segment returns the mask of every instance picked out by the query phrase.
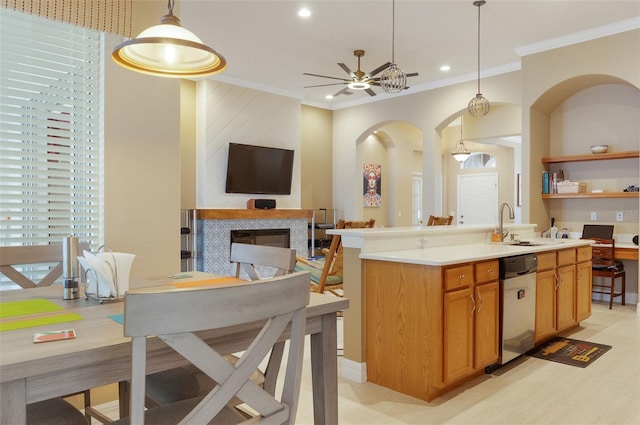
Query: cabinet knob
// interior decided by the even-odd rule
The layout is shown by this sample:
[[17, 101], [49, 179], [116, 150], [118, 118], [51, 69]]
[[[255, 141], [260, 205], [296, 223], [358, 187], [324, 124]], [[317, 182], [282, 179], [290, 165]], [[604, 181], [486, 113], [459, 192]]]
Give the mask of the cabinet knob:
[[463, 280], [465, 279], [465, 275], [464, 274], [460, 274], [459, 276], [459, 280]]

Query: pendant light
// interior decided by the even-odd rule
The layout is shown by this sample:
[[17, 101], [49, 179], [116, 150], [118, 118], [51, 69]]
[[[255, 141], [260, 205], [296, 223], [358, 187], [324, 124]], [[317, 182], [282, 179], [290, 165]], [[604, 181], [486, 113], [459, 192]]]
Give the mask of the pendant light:
[[116, 63], [130, 70], [151, 75], [180, 78], [199, 77], [210, 75], [221, 72], [226, 68], [226, 61], [224, 57], [211, 48], [203, 44], [201, 40], [194, 34], [180, 25], [180, 20], [173, 14], [174, 0], [168, 0], [168, 14], [162, 17], [160, 24], [149, 28], [140, 33], [136, 38], [125, 41], [116, 47], [112, 53], [112, 57]]
[[478, 46], [477, 50], [478, 54], [477, 83], [477, 87], [478, 87], [476, 96], [469, 102], [468, 106], [468, 110], [470, 114], [474, 117], [479, 117], [488, 114], [490, 108], [490, 104], [489, 100], [483, 97], [480, 91], [480, 7], [487, 2], [484, 0], [478, 0], [473, 2], [473, 5], [478, 7]]
[[460, 140], [458, 141], [454, 150], [450, 152], [455, 160], [461, 163], [467, 160], [471, 154], [471, 152], [467, 150], [466, 146], [464, 145], [463, 138], [463, 116], [461, 116], [460, 129]]
[[393, 0], [392, 5], [392, 63], [382, 73], [379, 81], [380, 85], [386, 93], [398, 93], [405, 89], [407, 81], [407, 77], [403, 71], [399, 68], [395, 62], [395, 0]]

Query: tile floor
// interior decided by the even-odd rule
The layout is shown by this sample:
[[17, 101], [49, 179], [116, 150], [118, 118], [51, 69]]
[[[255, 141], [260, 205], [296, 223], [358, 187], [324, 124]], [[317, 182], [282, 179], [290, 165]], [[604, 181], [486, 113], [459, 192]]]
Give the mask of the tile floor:
[[[359, 384], [345, 379], [339, 378], [339, 422], [343, 425], [415, 424], [500, 425], [528, 424], [533, 425], [640, 425], [640, 315], [636, 313], [636, 306], [615, 306], [610, 312], [607, 305], [594, 303], [592, 316], [579, 327], [562, 335], [614, 346], [611, 350], [585, 369], [528, 357], [517, 359], [490, 375], [481, 376], [431, 402], [425, 402], [370, 383]], [[304, 368], [299, 410], [296, 424], [304, 425], [313, 423], [312, 408], [311, 374], [308, 366]], [[114, 401], [101, 405], [105, 413], [118, 412]], [[343, 346], [340, 339], [337, 346]]]

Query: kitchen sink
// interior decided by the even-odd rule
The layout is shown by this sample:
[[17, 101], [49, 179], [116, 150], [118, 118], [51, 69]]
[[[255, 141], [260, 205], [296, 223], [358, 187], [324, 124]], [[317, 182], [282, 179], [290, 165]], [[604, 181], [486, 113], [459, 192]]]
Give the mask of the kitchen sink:
[[508, 242], [504, 242], [505, 245], [522, 246], [535, 246], [548, 245], [550, 244], [541, 243], [537, 243], [529, 241], [512, 241]]

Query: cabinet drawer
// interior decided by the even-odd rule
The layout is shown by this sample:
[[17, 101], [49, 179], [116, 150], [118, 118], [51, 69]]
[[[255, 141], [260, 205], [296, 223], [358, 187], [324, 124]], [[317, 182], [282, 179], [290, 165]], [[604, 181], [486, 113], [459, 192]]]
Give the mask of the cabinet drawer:
[[497, 280], [499, 276], [499, 266], [497, 260], [493, 260], [491, 261], [482, 262], [474, 264], [475, 274], [475, 282], [480, 283], [492, 281]]
[[556, 255], [555, 250], [551, 252], [543, 252], [537, 254], [537, 260], [538, 264], [537, 269], [539, 271], [547, 270], [555, 268], [556, 264]]
[[566, 249], [557, 251], [557, 265], [562, 266], [574, 264], [576, 263], [576, 249]]
[[577, 263], [589, 261], [592, 259], [592, 250], [591, 246], [588, 246], [584, 247], [578, 247], [577, 250]]
[[444, 290], [446, 291], [463, 287], [473, 284], [473, 264], [468, 264], [466, 265], [456, 266], [444, 269]]

